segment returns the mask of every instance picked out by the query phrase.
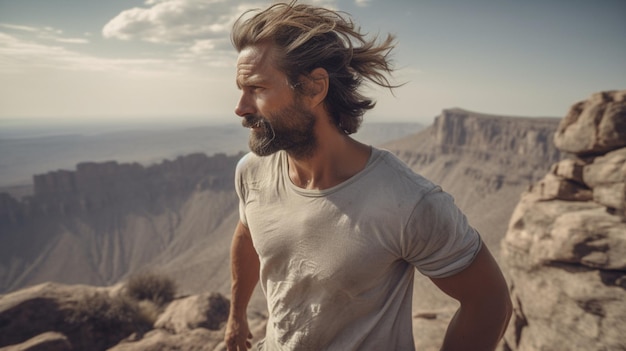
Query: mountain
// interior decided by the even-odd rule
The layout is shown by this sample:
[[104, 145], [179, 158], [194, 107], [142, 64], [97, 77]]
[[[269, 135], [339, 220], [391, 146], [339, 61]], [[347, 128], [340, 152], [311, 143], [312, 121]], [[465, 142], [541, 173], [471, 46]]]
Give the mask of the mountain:
[[[196, 294], [212, 290], [229, 296], [229, 254], [230, 238], [237, 219], [237, 199], [232, 186], [233, 170], [240, 155], [217, 155], [193, 154], [147, 166], [138, 163], [98, 162], [80, 163], [74, 171], [60, 170], [34, 176], [34, 195], [18, 200], [7, 194], [0, 195], [0, 291], [7, 292], [49, 281], [71, 284], [111, 285], [138, 271], [149, 270], [175, 277], [182, 294]], [[506, 224], [522, 192], [546, 173], [551, 164], [561, 159], [561, 153], [551, 143], [559, 119], [492, 116], [459, 109], [443, 110], [431, 127], [392, 142], [378, 144], [394, 153], [416, 171], [438, 183], [451, 194], [492, 251], [499, 257], [499, 244], [506, 231]], [[446, 325], [455, 307], [455, 302], [434, 289], [431, 282], [417, 274], [414, 297], [416, 345], [422, 349], [437, 348]], [[250, 306], [262, 313], [264, 304], [262, 296], [257, 292]]]

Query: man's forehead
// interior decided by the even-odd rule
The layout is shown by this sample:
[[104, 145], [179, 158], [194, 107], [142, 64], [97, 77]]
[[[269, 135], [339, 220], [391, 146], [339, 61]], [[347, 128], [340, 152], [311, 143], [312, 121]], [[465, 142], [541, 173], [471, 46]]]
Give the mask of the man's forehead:
[[271, 51], [268, 45], [252, 45], [252, 46], [248, 46], [243, 49], [238, 56], [237, 65], [238, 74], [251, 74], [261, 69], [270, 67], [265, 67], [270, 64]]

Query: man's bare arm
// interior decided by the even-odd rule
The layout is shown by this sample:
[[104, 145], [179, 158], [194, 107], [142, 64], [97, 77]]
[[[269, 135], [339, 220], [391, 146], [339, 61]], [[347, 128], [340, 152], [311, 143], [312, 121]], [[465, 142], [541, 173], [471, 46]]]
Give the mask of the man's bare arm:
[[494, 350], [505, 331], [512, 313], [512, 305], [505, 280], [496, 262], [484, 244], [470, 266], [457, 274], [446, 278], [430, 279], [445, 293], [459, 301], [461, 305], [449, 324], [442, 347], [442, 351], [463, 350]]
[[234, 233], [231, 248], [231, 272], [232, 276], [230, 313], [226, 328], [225, 337], [225, 341], [228, 351], [244, 351], [251, 347], [251, 343], [249, 340], [252, 336], [249, 330], [247, 319], [247, 307], [255, 287], [259, 279], [259, 259], [256, 251], [253, 245], [249, 229], [244, 224], [239, 221]]

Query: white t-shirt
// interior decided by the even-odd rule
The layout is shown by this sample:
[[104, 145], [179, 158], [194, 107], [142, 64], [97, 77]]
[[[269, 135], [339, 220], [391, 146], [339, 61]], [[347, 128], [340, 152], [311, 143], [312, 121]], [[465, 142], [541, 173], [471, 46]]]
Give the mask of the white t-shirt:
[[249, 153], [240, 160], [236, 173], [236, 188], [240, 201], [240, 219], [250, 230], [255, 248], [260, 258], [260, 283], [267, 299], [269, 317], [263, 350], [339, 350], [414, 350], [411, 315], [414, 266], [428, 277], [446, 277], [461, 271], [471, 263], [482, 244], [478, 233], [468, 225], [466, 218], [454, 204], [453, 198], [431, 182], [414, 172], [389, 152], [372, 148], [372, 154], [366, 168], [338, 186], [323, 190], [305, 190], [294, 185], [288, 175], [287, 153], [279, 152], [263, 158]]

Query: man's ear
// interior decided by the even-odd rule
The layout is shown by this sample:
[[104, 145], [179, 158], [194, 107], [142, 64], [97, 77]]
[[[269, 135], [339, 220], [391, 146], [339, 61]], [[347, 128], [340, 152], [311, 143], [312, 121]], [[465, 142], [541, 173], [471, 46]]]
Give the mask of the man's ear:
[[313, 108], [319, 105], [324, 101], [326, 97], [328, 92], [329, 83], [329, 79], [328, 72], [324, 68], [318, 67], [311, 71], [306, 82], [305, 94], [310, 102], [310, 107]]

